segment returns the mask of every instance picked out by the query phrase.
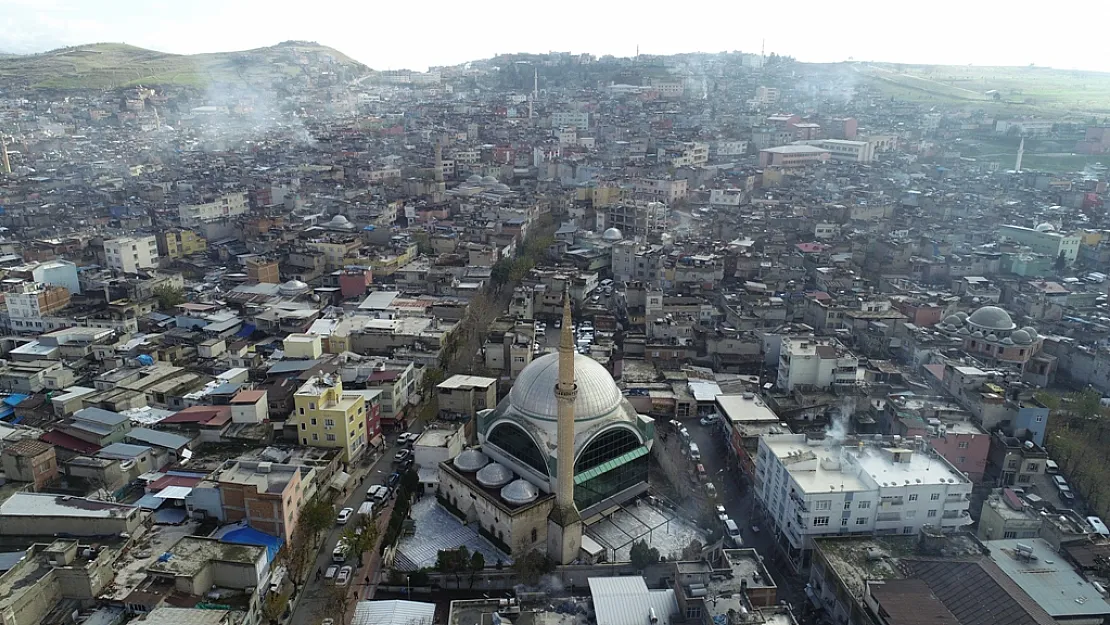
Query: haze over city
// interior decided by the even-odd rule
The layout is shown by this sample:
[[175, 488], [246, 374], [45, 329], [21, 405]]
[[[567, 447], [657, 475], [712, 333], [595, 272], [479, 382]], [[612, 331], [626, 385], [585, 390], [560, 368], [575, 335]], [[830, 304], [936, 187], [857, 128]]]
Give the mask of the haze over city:
[[913, 8], [871, 0], [834, 3], [808, 0], [787, 5], [720, 2], [644, 5], [639, 3], [574, 0], [552, 4], [501, 5], [492, 3], [463, 4], [441, 0], [420, 3], [332, 2], [317, 5], [281, 0], [275, 2], [203, 0], [182, 3], [168, 0], [5, 0], [1, 17], [0, 52], [29, 53], [94, 42], [120, 42], [165, 52], [188, 54], [239, 50], [271, 45], [281, 40], [313, 40], [333, 47], [375, 69], [419, 69], [491, 57], [497, 53], [566, 51], [599, 55], [633, 56], [638, 48], [645, 54], [729, 51], [759, 52], [760, 47], [807, 62], [837, 62], [850, 59], [910, 63], [1041, 66], [1102, 71], [1110, 70], [1110, 59], [1103, 52], [1100, 37], [1080, 36], [1080, 24], [1104, 22], [1109, 10], [1106, 3], [1091, 1], [1069, 3], [1067, 11], [1040, 11], [1033, 19], [1028, 12], [990, 3], [944, 0]]

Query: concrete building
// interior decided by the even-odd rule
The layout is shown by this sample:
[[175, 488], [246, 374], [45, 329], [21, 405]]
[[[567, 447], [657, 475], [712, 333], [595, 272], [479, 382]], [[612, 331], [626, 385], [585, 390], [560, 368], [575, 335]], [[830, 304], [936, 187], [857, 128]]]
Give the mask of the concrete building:
[[481, 411], [494, 407], [497, 402], [497, 378], [456, 374], [436, 386], [440, 417], [473, 419]]
[[993, 489], [984, 502], [979, 515], [977, 534], [980, 540], [1009, 539], [1027, 539], [1037, 537], [1044, 521], [1041, 511], [1026, 503], [1012, 490], [1008, 488]]
[[832, 338], [798, 337], [784, 337], [781, 342], [776, 385], [781, 389], [790, 391], [799, 386], [827, 389], [836, 384], [855, 384], [862, 379], [863, 372], [859, 365], [859, 359], [838, 341]]
[[218, 483], [224, 521], [233, 523], [243, 521], [253, 528], [271, 535], [281, 537], [288, 543], [295, 528], [306, 490], [306, 486], [302, 481], [302, 469], [296, 466], [269, 462], [239, 461], [219, 470], [214, 480]]
[[208, 202], [197, 204], [181, 204], [178, 208], [178, 215], [182, 226], [189, 227], [201, 224], [205, 222], [232, 217], [246, 213], [249, 208], [246, 192], [236, 192], [221, 195]]
[[999, 228], [998, 234], [1001, 239], [1014, 242], [1020, 245], [1028, 247], [1034, 252], [1048, 256], [1054, 260], [1062, 255], [1069, 265], [1075, 261], [1079, 252], [1080, 243], [1082, 238], [1080, 234], [1074, 234], [1068, 235], [1057, 232], [1054, 226], [1047, 223], [1043, 223], [1033, 228], [1010, 225], [1004, 225]]
[[0, 611], [5, 625], [36, 625], [53, 621], [48, 617], [56, 615], [73, 605], [92, 605], [114, 579], [118, 552], [114, 549], [94, 549], [70, 539], [57, 539], [47, 543], [36, 543], [25, 550], [15, 562], [0, 575]]
[[131, 274], [137, 273], [141, 269], [151, 269], [157, 267], [159, 256], [157, 238], [151, 234], [146, 236], [125, 237], [104, 241], [105, 260], [108, 267], [120, 273]]
[[808, 145], [828, 150], [830, 159], [839, 161], [863, 163], [871, 163], [875, 156], [875, 146], [867, 141], [856, 141], [840, 139], [818, 139], [804, 142]]
[[68, 260], [55, 259], [35, 265], [32, 269], [32, 276], [35, 282], [64, 288], [71, 294], [81, 294], [81, 288], [76, 265]]
[[57, 315], [70, 304], [71, 298], [70, 293], [65, 287], [53, 286], [41, 283], [24, 282], [18, 285], [15, 290], [5, 293], [4, 297], [10, 326], [15, 333], [40, 333], [50, 330], [47, 318]]
[[11, 481], [32, 483], [32, 489], [37, 491], [58, 479], [59, 474], [55, 450], [53, 446], [44, 442], [33, 439], [24, 439], [5, 447], [0, 453], [0, 458], [6, 478]]
[[161, 256], [169, 258], [180, 258], [198, 254], [203, 254], [207, 252], [207, 240], [190, 230], [184, 229], [169, 229], [171, 230], [160, 231], [157, 235], [158, 249]]
[[344, 393], [342, 379], [332, 375], [313, 376], [294, 393], [295, 412], [290, 420], [296, 427], [302, 445], [340, 449], [343, 462], [354, 462], [366, 451], [368, 439], [366, 429], [365, 400], [361, 395]]
[[804, 434], [767, 435], [761, 439], [756, 464], [755, 491], [760, 504], [771, 520], [775, 536], [793, 566], [803, 568], [808, 565], [813, 537], [831, 534], [858, 534], [869, 535], [887, 533], [916, 534], [926, 525], [945, 531], [955, 531], [972, 523], [968, 508], [973, 484], [961, 472], [927, 446], [893, 436], [878, 440], [852, 439], [844, 440], [812, 438]]
[[236, 394], [230, 401], [232, 423], [261, 423], [269, 419], [269, 409], [267, 392], [263, 390], [244, 390]]
[[13, 495], [0, 505], [0, 535], [11, 536], [40, 536], [49, 535], [86, 536], [109, 536], [133, 532], [143, 519], [139, 507], [71, 496], [20, 492]]
[[244, 263], [246, 267], [249, 280], [259, 283], [279, 284], [281, 282], [278, 261], [263, 257], [249, 257]]
[[555, 111], [551, 113], [550, 119], [552, 128], [557, 128], [572, 127], [581, 130], [588, 130], [590, 114], [584, 111]]
[[666, 228], [668, 211], [667, 206], [661, 202], [647, 202], [645, 203], [618, 203], [608, 206], [605, 215], [604, 225], [606, 229], [615, 228], [626, 237], [658, 238]]
[[790, 168], [801, 167], [827, 162], [831, 157], [830, 151], [819, 147], [807, 145], [784, 145], [762, 149], [759, 151], [760, 167]]
[[286, 358], [297, 359], [317, 359], [321, 357], [323, 353], [322, 339], [319, 335], [309, 334], [290, 334], [283, 341], [283, 349]]

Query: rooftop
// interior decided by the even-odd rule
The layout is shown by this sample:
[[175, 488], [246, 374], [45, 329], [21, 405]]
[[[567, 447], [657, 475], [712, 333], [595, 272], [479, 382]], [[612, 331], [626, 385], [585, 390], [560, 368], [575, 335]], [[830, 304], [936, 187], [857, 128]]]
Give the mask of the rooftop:
[[138, 510], [134, 506], [61, 495], [20, 492], [14, 494], [0, 505], [0, 517], [7, 516], [69, 517], [80, 518], [104, 518], [121, 517]]
[[1085, 617], [1110, 615], [1110, 605], [1090, 582], [1086, 580], [1045, 540], [1038, 538], [984, 541], [990, 551], [989, 558], [1049, 614], [1055, 619], [1071, 619]]
[[183, 576], [193, 576], [200, 572], [209, 562], [216, 561], [247, 565], [254, 565], [266, 556], [266, 548], [261, 546], [223, 543], [215, 539], [193, 536], [185, 536], [147, 567], [148, 572]]

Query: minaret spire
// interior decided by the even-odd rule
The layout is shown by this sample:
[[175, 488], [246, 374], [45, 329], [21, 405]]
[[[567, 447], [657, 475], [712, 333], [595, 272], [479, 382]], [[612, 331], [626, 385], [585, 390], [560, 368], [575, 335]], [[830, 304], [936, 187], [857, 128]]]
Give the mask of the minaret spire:
[[1015, 167], [1016, 172], [1020, 173], [1022, 169], [1022, 163], [1024, 148], [1024, 137], [1022, 137], [1020, 141], [1017, 153]]
[[564, 292], [563, 316], [559, 349], [558, 380], [553, 390], [557, 403], [557, 444], [556, 501], [549, 515], [548, 532], [548, 555], [558, 563], [569, 564], [576, 560], [581, 549], [582, 531], [581, 517], [574, 501], [575, 403], [577, 396], [574, 367], [575, 353], [573, 334], [573, 321], [568, 283]]

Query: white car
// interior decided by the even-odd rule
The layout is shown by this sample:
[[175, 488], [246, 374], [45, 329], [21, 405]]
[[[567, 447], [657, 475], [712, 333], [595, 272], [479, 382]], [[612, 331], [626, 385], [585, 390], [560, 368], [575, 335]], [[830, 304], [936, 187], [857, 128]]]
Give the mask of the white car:
[[342, 509], [337, 516], [336, 522], [340, 525], [345, 525], [350, 519], [354, 512], [353, 508], [348, 507]]
[[338, 572], [340, 567], [336, 565], [331, 565], [327, 567], [323, 577], [327, 580], [331, 580], [335, 577]]
[[344, 586], [349, 583], [353, 570], [351, 566], [344, 566], [339, 571], [336, 577], [335, 584], [338, 586]]
[[700, 419], [700, 425], [709, 425], [715, 423], [717, 420], [717, 415], [708, 415]]
[[381, 502], [389, 496], [389, 488], [383, 485], [373, 485], [368, 490], [366, 494], [366, 500], [371, 500], [377, 502]]

